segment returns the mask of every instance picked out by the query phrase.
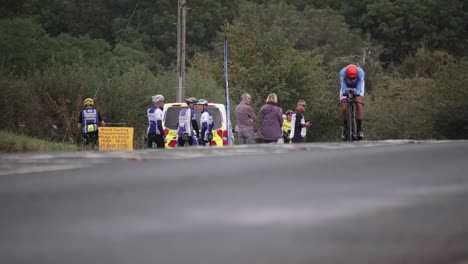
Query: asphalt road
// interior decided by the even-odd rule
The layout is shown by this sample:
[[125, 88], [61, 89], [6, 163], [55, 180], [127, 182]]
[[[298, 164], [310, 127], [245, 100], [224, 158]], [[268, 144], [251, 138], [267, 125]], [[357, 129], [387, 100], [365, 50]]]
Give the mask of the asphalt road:
[[104, 153], [97, 152], [8, 155], [0, 154], [0, 263], [62, 264], [89, 263], [109, 264], [138, 263], [236, 264], [243, 263], [268, 264], [345, 263], [350, 264], [377, 263], [381, 264], [414, 263], [468, 263], [468, 141], [450, 142], [400, 142], [344, 144], [263, 145], [246, 147], [176, 150], [150, 150]]

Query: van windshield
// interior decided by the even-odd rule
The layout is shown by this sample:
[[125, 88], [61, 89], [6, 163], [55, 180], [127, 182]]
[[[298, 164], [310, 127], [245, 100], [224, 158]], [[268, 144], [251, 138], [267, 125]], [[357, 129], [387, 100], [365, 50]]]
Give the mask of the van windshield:
[[[165, 115], [164, 126], [169, 129], [173, 130], [177, 130], [178, 124], [178, 117], [179, 113], [183, 107], [177, 106], [173, 106], [168, 108]], [[213, 117], [213, 119], [214, 125], [213, 130], [218, 129], [222, 127], [222, 123], [221, 114], [218, 108], [213, 106], [208, 106], [207, 111], [209, 111]], [[199, 127], [201, 128], [200, 123], [200, 119], [201, 113], [197, 111], [197, 112], [196, 116]]]

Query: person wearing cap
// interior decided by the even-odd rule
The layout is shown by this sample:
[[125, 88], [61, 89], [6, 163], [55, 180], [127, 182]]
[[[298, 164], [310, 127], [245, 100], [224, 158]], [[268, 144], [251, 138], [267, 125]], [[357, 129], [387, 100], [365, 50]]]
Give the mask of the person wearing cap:
[[102, 120], [100, 112], [94, 108], [94, 100], [91, 98], [86, 98], [84, 101], [85, 108], [80, 112], [78, 120], [78, 127], [81, 131], [85, 146], [90, 144], [90, 143], [96, 146], [98, 143], [98, 126], [104, 126], [105, 122]]
[[202, 146], [210, 145], [211, 141], [213, 137], [212, 130], [214, 126], [212, 114], [207, 110], [208, 106], [208, 101], [204, 99], [199, 99], [197, 103], [198, 109], [201, 113], [200, 120], [201, 132], [200, 130], [199, 144]]
[[165, 148], [165, 136], [164, 131], [162, 125], [162, 116], [163, 118], [162, 110], [164, 106], [164, 96], [159, 94], [152, 97], [153, 106], [147, 110], [147, 114], [149, 125], [147, 131], [147, 148]]
[[339, 74], [340, 78], [340, 89], [339, 98], [340, 96], [342, 118], [344, 123], [344, 128], [342, 132], [342, 140], [346, 140], [347, 131], [348, 127], [348, 113], [349, 109], [347, 94], [353, 93], [355, 97], [356, 103], [356, 120], [357, 126], [358, 140], [362, 140], [364, 138], [364, 134], [362, 130], [362, 123], [364, 115], [363, 103], [362, 105], [365, 89], [365, 80], [364, 82], [365, 73], [362, 68], [352, 64], [350, 64], [343, 68], [342, 68]]
[[179, 114], [178, 125], [178, 136], [177, 143], [179, 147], [183, 147], [185, 144], [185, 135], [187, 135], [188, 146], [198, 145], [196, 137], [199, 138], [199, 129], [198, 124], [196, 118], [196, 113], [195, 106], [198, 101], [195, 97], [191, 97], [184, 100], [188, 106], [181, 110]]

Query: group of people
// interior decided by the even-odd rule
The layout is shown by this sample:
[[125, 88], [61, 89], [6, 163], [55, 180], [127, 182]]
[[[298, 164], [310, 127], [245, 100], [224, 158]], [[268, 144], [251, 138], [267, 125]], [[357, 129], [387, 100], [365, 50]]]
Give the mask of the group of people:
[[[237, 128], [239, 144], [255, 144], [256, 135], [266, 143], [278, 142], [280, 138], [286, 142], [299, 143], [304, 142], [308, 128], [312, 125], [310, 121], [305, 121], [304, 112], [308, 103], [303, 99], [298, 100], [295, 111], [287, 110], [283, 118], [282, 110], [278, 105], [278, 96], [274, 93], [269, 94], [259, 112], [260, 129], [256, 133], [254, 127], [257, 117], [251, 106], [252, 96], [248, 93], [243, 93], [239, 104], [235, 109], [237, 120]], [[206, 145], [210, 143], [212, 138], [213, 118], [211, 114], [207, 109], [208, 103], [206, 99], [186, 98], [187, 107], [181, 110], [178, 118], [178, 146]], [[365, 138], [362, 129], [362, 121], [364, 116], [363, 105], [363, 100], [365, 88], [365, 72], [358, 66], [351, 64], [341, 69], [339, 74], [340, 80], [340, 89], [339, 96], [341, 104], [341, 112], [344, 125], [342, 133], [342, 139], [347, 140], [349, 104], [347, 104], [349, 95], [353, 94], [356, 102], [357, 140]], [[164, 105], [164, 96], [159, 94], [152, 96], [153, 106], [147, 110], [147, 114], [149, 125], [147, 131], [147, 147], [152, 148], [165, 148], [165, 135], [162, 124], [163, 118], [162, 112]], [[85, 108], [80, 112], [78, 127], [82, 132], [85, 144], [92, 143], [97, 144], [98, 134], [98, 126], [104, 126], [105, 124], [99, 112], [93, 107], [94, 100], [87, 97], [84, 101]], [[197, 110], [201, 113], [200, 123], [201, 131], [196, 120]]]
[[[287, 110], [283, 117], [282, 110], [278, 105], [278, 99], [275, 93], [269, 94], [264, 105], [260, 108], [260, 128], [256, 134], [254, 127], [257, 117], [251, 106], [252, 99], [250, 93], [243, 93], [241, 97], [241, 102], [236, 106], [237, 128], [239, 144], [254, 144], [257, 136], [267, 143], [278, 142], [281, 138], [286, 143], [300, 143], [304, 142], [307, 132], [307, 128], [312, 126], [311, 122], [305, 120], [304, 113], [307, 104], [304, 99], [297, 100], [295, 111]], [[351, 64], [341, 69], [340, 74], [340, 86], [339, 95], [342, 117], [344, 125], [342, 132], [342, 140], [347, 140], [349, 106], [348, 101], [349, 94], [353, 94], [356, 102], [357, 139], [361, 140], [365, 137], [362, 128], [362, 122], [364, 114], [363, 109], [363, 100], [365, 88], [365, 84], [364, 79], [365, 73], [361, 67]]]
[[[196, 145], [205, 146], [210, 144], [213, 137], [212, 131], [214, 124], [212, 114], [207, 110], [208, 102], [206, 99], [198, 99], [191, 97], [185, 100], [187, 107], [183, 108], [179, 113], [178, 120], [178, 126], [177, 135], [178, 133], [177, 144], [179, 147]], [[152, 99], [154, 105], [150, 108], [147, 111], [148, 120], [149, 124], [147, 132], [147, 144], [148, 148], [165, 148], [165, 134], [162, 125], [163, 118], [164, 96], [160, 95], [156, 95], [152, 97]], [[197, 111], [201, 112], [200, 121], [201, 128], [199, 128], [196, 116]]]
[[251, 106], [251, 95], [248, 93], [243, 93], [241, 97], [241, 102], [236, 106], [237, 128], [239, 144], [254, 144], [257, 136], [265, 143], [274, 143], [283, 138], [285, 142], [300, 143], [305, 140], [307, 129], [311, 127], [311, 122], [305, 120], [303, 113], [307, 105], [304, 99], [298, 100], [295, 112], [291, 110], [286, 111], [286, 116], [283, 117], [282, 109], [278, 106], [278, 98], [276, 94], [272, 93], [267, 96], [265, 103], [259, 110], [260, 129], [255, 133], [254, 125], [257, 117]]

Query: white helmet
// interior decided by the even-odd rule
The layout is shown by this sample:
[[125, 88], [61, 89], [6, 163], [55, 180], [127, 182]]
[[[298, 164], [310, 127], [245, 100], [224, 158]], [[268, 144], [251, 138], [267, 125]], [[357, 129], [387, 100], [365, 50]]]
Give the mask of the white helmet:
[[196, 104], [199, 105], [207, 105], [208, 103], [209, 102], [205, 99], [199, 99]]
[[164, 101], [164, 96], [159, 94], [157, 95], [152, 96], [152, 99], [153, 103], [157, 103], [163, 101]]

